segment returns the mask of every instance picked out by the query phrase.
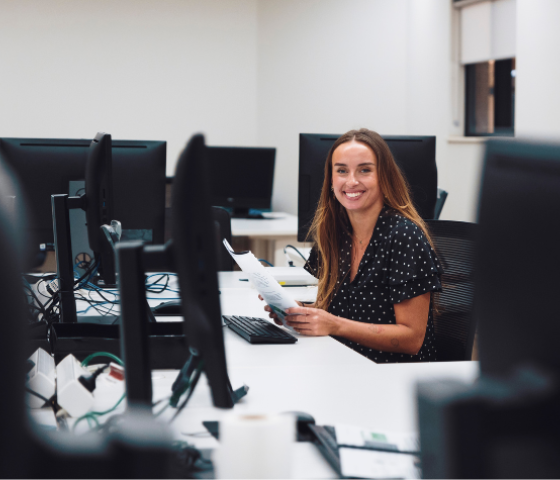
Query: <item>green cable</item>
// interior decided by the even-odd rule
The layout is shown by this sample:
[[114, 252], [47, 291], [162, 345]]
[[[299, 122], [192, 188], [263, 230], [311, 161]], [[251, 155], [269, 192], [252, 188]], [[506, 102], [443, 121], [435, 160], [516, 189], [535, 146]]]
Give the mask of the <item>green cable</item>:
[[84, 420], [87, 420], [90, 427], [91, 429], [91, 425], [90, 421], [93, 421], [96, 425], [98, 427], [100, 426], [99, 422], [95, 415], [90, 414], [92, 413], [87, 413], [77, 419], [72, 428], [73, 431], [75, 431], [77, 425]]
[[91, 354], [84, 359], [81, 364], [83, 367], [87, 366], [92, 359], [98, 357], [102, 356], [103, 357], [107, 357], [117, 362], [120, 366], [124, 366], [124, 362], [119, 358], [113, 354], [108, 352], [96, 352]]
[[[88, 424], [91, 429], [91, 425], [90, 421], [94, 421], [94, 422], [98, 428], [100, 425], [97, 417], [108, 414], [112, 412], [119, 406], [126, 396], [126, 391], [118, 401], [113, 407], [107, 410], [99, 412], [95, 411], [89, 412], [78, 418], [74, 424], [72, 430], [74, 431], [76, 427], [79, 423], [85, 419], [87, 419]], [[91, 354], [84, 359], [81, 364], [85, 368], [93, 358], [100, 357], [106, 357], [116, 361], [119, 365], [124, 366], [124, 362], [119, 358], [113, 354], [108, 352], [96, 352]]]
[[113, 407], [105, 411], [99, 412], [96, 411], [88, 412], [92, 415], [96, 416], [100, 416], [105, 415], [115, 410], [124, 399], [126, 396], [126, 392], [125, 392], [118, 401]]

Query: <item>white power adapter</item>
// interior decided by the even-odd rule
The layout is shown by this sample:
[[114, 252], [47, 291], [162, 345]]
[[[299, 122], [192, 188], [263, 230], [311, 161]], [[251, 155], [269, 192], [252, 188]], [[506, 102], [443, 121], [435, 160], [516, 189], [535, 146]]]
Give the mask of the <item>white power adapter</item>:
[[56, 366], [57, 380], [57, 403], [62, 408], [72, 417], [79, 417], [90, 411], [94, 402], [93, 394], [78, 380], [80, 376], [88, 377], [90, 374], [73, 355], [69, 354]]
[[[32, 369], [28, 372], [26, 385], [28, 390], [26, 397], [26, 402], [30, 408], [40, 408], [46, 403], [39, 395], [48, 401], [54, 396], [56, 388], [56, 372], [54, 358], [42, 348], [38, 348], [29, 358], [29, 361], [33, 363]], [[37, 394], [30, 393], [29, 390]]]

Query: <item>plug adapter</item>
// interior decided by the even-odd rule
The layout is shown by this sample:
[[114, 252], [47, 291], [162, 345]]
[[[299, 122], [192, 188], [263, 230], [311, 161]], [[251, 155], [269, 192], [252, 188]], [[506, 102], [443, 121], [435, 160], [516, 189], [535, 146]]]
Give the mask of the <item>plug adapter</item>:
[[57, 380], [57, 401], [60, 407], [64, 409], [72, 417], [79, 417], [90, 411], [94, 402], [93, 394], [79, 380], [82, 375], [85, 379], [91, 375], [80, 363], [73, 355], [69, 354], [56, 366]]
[[[33, 365], [28, 374], [26, 385], [28, 389], [49, 400], [54, 396], [56, 387], [56, 372], [54, 358], [42, 348], [38, 348], [28, 359]], [[30, 393], [26, 393], [26, 402], [30, 408], [41, 408], [46, 402], [39, 397]]]

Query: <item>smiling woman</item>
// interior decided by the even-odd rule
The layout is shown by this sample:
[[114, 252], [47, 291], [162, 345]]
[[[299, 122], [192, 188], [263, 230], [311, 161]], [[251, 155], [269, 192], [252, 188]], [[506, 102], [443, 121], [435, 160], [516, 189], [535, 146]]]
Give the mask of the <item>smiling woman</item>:
[[362, 129], [347, 132], [336, 141], [328, 154], [325, 166], [325, 178], [319, 203], [310, 232], [315, 244], [305, 268], [319, 279], [317, 302], [313, 307], [295, 307], [288, 310], [288, 323], [303, 335], [332, 335], [338, 340], [378, 363], [393, 362], [436, 361], [432, 317], [432, 292], [441, 290], [440, 278], [441, 268], [431, 244], [427, 228], [413, 206], [406, 181], [395, 162], [385, 141], [376, 132]]

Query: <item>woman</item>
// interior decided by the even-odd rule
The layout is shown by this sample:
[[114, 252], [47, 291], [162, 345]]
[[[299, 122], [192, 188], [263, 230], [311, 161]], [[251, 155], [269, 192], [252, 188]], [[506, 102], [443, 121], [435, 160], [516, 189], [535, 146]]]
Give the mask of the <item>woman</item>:
[[[319, 279], [317, 302], [311, 307], [299, 306], [286, 310], [288, 324], [301, 334], [317, 336], [329, 335], [378, 363], [399, 362], [436, 361], [432, 315], [432, 292], [441, 290], [439, 275], [441, 271], [425, 225], [412, 204], [407, 185], [385, 141], [375, 132], [362, 129], [347, 132], [335, 142], [328, 155], [325, 167], [325, 178], [319, 203], [310, 232], [315, 244], [305, 268]], [[267, 305], [265, 309], [279, 323]]]

